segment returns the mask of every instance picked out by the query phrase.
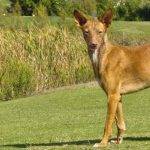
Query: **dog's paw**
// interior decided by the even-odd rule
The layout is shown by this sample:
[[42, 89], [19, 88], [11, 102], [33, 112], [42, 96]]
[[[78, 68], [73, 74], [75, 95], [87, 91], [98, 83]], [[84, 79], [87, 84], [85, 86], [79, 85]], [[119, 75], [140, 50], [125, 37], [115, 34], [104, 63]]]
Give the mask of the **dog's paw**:
[[96, 143], [96, 145], [95, 143], [93, 147], [95, 148], [106, 147], [109, 145], [106, 143]]
[[123, 140], [122, 136], [121, 138], [117, 139], [110, 140], [110, 143], [117, 144], [121, 144]]

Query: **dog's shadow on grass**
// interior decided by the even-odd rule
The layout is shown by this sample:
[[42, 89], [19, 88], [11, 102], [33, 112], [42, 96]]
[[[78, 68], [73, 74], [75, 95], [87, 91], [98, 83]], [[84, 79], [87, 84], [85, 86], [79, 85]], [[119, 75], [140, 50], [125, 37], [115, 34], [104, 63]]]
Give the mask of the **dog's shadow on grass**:
[[[64, 142], [60, 142], [44, 143], [32, 143], [28, 144], [30, 143], [20, 144], [12, 144], [4, 145], [0, 145], [0, 147], [10, 147], [25, 148], [35, 146], [58, 146], [73, 145], [92, 145], [101, 141], [98, 139], [94, 139], [96, 140], [86, 140], [74, 141]], [[124, 141], [150, 141], [150, 137], [124, 137]]]

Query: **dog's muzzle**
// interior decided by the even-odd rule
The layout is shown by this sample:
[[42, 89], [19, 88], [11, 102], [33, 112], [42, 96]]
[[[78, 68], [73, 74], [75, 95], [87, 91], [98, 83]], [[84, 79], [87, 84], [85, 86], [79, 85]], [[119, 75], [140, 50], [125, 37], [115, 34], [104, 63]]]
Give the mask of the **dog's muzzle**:
[[98, 45], [96, 44], [90, 44], [89, 47], [91, 52], [95, 52], [95, 50], [96, 50]]

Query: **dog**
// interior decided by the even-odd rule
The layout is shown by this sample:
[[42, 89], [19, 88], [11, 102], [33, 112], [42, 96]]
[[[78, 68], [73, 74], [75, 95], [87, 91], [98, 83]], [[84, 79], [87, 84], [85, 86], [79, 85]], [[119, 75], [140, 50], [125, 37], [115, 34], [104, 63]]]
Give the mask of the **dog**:
[[123, 139], [123, 135], [126, 129], [125, 124], [122, 106], [122, 95], [141, 90], [150, 87], [150, 44], [139, 46], [123, 46], [112, 44], [108, 41], [107, 35], [107, 31], [112, 21], [113, 15], [112, 10], [108, 9], [103, 16], [91, 19], [87, 19], [84, 14], [77, 10], [74, 10], [74, 14], [75, 20], [78, 25], [81, 29], [83, 33], [83, 36], [87, 44], [88, 52], [94, 71], [95, 77], [99, 84], [106, 94], [108, 99], [107, 115], [105, 124], [104, 133], [101, 142], [94, 145], [94, 147], [106, 147], [112, 132], [112, 124], [116, 119], [117, 130], [118, 128], [117, 138], [115, 143], [120, 144]]

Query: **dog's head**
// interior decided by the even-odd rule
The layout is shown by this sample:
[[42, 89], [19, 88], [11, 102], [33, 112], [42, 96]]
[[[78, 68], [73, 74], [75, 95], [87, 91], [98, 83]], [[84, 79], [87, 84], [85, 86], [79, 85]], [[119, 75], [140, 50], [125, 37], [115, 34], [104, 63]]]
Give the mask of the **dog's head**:
[[113, 14], [111, 9], [110, 9], [104, 13], [103, 17], [101, 17], [95, 18], [91, 20], [86, 18], [83, 14], [76, 10], [74, 11], [74, 15], [76, 22], [78, 25], [82, 30], [84, 38], [87, 44], [88, 48], [90, 52], [91, 53], [92, 53], [96, 50], [101, 48], [105, 41], [106, 33], [107, 29], [111, 23]]

